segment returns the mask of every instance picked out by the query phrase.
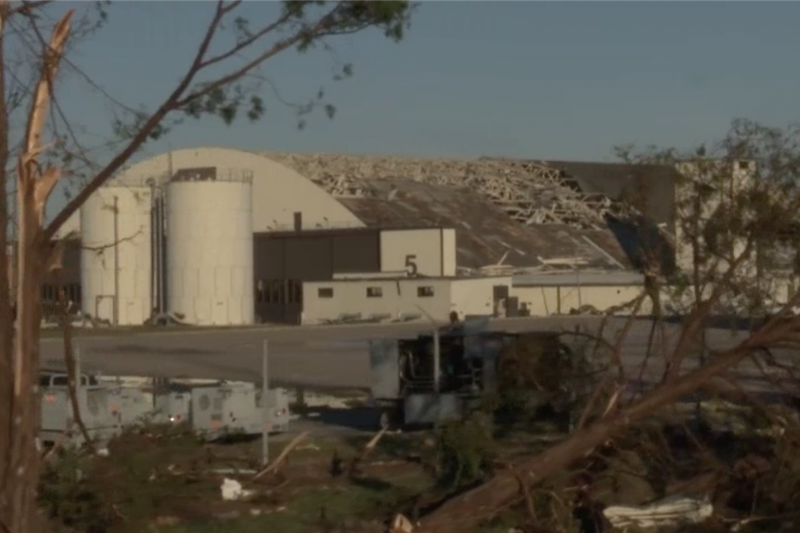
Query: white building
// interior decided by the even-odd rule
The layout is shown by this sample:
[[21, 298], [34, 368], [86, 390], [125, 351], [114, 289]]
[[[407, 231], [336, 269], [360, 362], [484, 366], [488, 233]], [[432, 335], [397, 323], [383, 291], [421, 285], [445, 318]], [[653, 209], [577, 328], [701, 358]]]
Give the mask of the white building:
[[[631, 247], [607, 227], [603, 212], [611, 202], [602, 195], [625, 197], [630, 169], [622, 165], [492, 160], [448, 160], [314, 154], [259, 153], [214, 147], [176, 150], [131, 165], [117, 176], [114, 183], [148, 183], [152, 203], [132, 218], [141, 219], [144, 230], [135, 245], [146, 248], [135, 261], [119, 244], [114, 265], [84, 256], [82, 283], [92, 288], [83, 310], [111, 322], [135, 324], [153, 310], [179, 316], [190, 324], [247, 324], [255, 322], [319, 322], [356, 314], [393, 320], [424, 311], [441, 320], [454, 311], [461, 315], [511, 313], [522, 304], [533, 314], [563, 313], [576, 306], [613, 307], [633, 290], [631, 279], [619, 285], [595, 285], [563, 275], [555, 285], [505, 282], [516, 274], [566, 268], [571, 271], [622, 272], [634, 269]], [[83, 229], [73, 217], [64, 231], [77, 230], [88, 236], [101, 232], [105, 242], [114, 219], [95, 211], [82, 218], [104, 228]], [[248, 188], [222, 187], [240, 173], [250, 176]], [[670, 185], [659, 176], [652, 181], [666, 191]], [[381, 296], [366, 296], [369, 288], [380, 289]], [[127, 276], [134, 268], [147, 274]], [[240, 203], [249, 196], [249, 206]]]
[[[567, 272], [522, 275], [513, 277], [512, 296], [518, 298], [519, 304], [527, 308], [531, 316], [540, 316], [563, 315], [586, 309], [591, 309], [604, 313], [627, 315], [633, 313], [631, 304], [642, 294], [644, 283], [644, 276], [634, 272], [586, 272], [575, 271]], [[650, 314], [652, 306], [648, 300], [637, 314]]]
[[455, 312], [461, 320], [466, 316], [496, 316], [502, 313], [502, 301], [495, 298], [498, 286], [507, 290], [511, 285], [511, 277], [463, 278], [443, 277], [437, 278], [376, 278], [337, 279], [321, 282], [307, 282], [303, 284], [302, 324], [317, 324], [350, 320], [403, 321], [413, 319], [430, 319], [444, 322]]

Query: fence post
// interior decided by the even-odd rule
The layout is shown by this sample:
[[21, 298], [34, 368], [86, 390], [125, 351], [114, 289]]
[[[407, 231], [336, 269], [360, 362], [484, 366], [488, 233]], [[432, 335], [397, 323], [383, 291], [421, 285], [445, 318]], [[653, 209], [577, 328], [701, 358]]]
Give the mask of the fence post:
[[268, 414], [268, 340], [264, 338], [262, 348], [262, 465], [265, 466], [269, 463], [269, 439]]

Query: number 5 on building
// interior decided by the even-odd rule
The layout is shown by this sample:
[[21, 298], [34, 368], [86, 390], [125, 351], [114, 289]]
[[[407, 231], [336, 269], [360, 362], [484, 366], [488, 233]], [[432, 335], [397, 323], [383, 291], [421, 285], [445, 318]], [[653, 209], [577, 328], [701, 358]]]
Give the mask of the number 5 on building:
[[406, 255], [405, 260], [405, 264], [406, 270], [409, 276], [416, 276], [418, 272], [418, 268], [416, 262], [416, 255]]

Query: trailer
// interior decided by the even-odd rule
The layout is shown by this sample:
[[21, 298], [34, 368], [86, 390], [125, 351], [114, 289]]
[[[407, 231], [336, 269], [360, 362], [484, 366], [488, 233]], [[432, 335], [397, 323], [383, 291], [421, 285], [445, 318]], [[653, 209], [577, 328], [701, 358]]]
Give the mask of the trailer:
[[188, 415], [192, 429], [208, 439], [212, 440], [228, 435], [250, 435], [261, 434], [264, 429], [272, 433], [288, 431], [289, 415], [288, 395], [284, 389], [274, 389], [268, 390], [265, 398], [262, 390], [251, 383], [221, 383], [216, 385], [195, 387], [191, 389], [190, 411]]
[[[481, 407], [486, 392], [495, 386], [504, 355], [514, 353], [514, 348], [524, 339], [526, 346], [535, 346], [538, 353], [550, 355], [555, 360], [571, 361], [577, 359], [570, 348], [561, 341], [561, 333], [552, 331], [513, 333], [488, 331], [488, 319], [475, 319], [455, 324], [413, 338], [377, 339], [369, 342], [370, 365], [372, 377], [371, 396], [378, 410], [378, 425], [383, 428], [410, 425], [427, 425], [465, 418]], [[540, 396], [541, 401], [557, 401], [566, 405], [577, 397], [578, 388], [561, 387], [556, 394], [545, 390]]]
[[[125, 428], [148, 422], [159, 424], [185, 424], [198, 434], [209, 440], [214, 440], [226, 435], [239, 434], [250, 435], [261, 434], [265, 428], [270, 433], [288, 432], [290, 416], [288, 395], [285, 389], [264, 389], [252, 383], [237, 383], [221, 382], [199, 385], [184, 385], [161, 379], [153, 379], [152, 391], [139, 387], [125, 387], [114, 381], [100, 381], [97, 376], [82, 374], [76, 386], [76, 397], [81, 419], [91, 440], [102, 445], [120, 434]], [[66, 371], [45, 370], [40, 374], [41, 412], [40, 441], [51, 444], [68, 439], [73, 445], [83, 445], [85, 438], [77, 426]]]
[[[41, 417], [39, 438], [42, 443], [51, 445], [66, 439], [72, 444], [81, 445], [85, 443], [85, 437], [77, 424], [66, 373], [54, 371], [45, 371], [40, 374], [39, 387], [41, 398]], [[92, 376], [81, 374], [76, 387], [76, 399], [78, 411], [89, 438], [102, 446], [121, 432], [118, 415], [112, 408], [112, 391], [108, 386], [101, 384]]]

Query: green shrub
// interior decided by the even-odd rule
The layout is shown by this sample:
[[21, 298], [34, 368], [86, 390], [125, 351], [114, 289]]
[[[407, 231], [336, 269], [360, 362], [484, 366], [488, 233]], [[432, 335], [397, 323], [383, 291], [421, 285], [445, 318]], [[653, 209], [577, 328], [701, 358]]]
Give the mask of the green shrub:
[[495, 445], [493, 437], [493, 428], [490, 417], [483, 413], [476, 413], [468, 419], [440, 424], [436, 430], [437, 449], [435, 467], [438, 486], [444, 489], [456, 490], [472, 484], [481, 480], [490, 473], [495, 455]]

